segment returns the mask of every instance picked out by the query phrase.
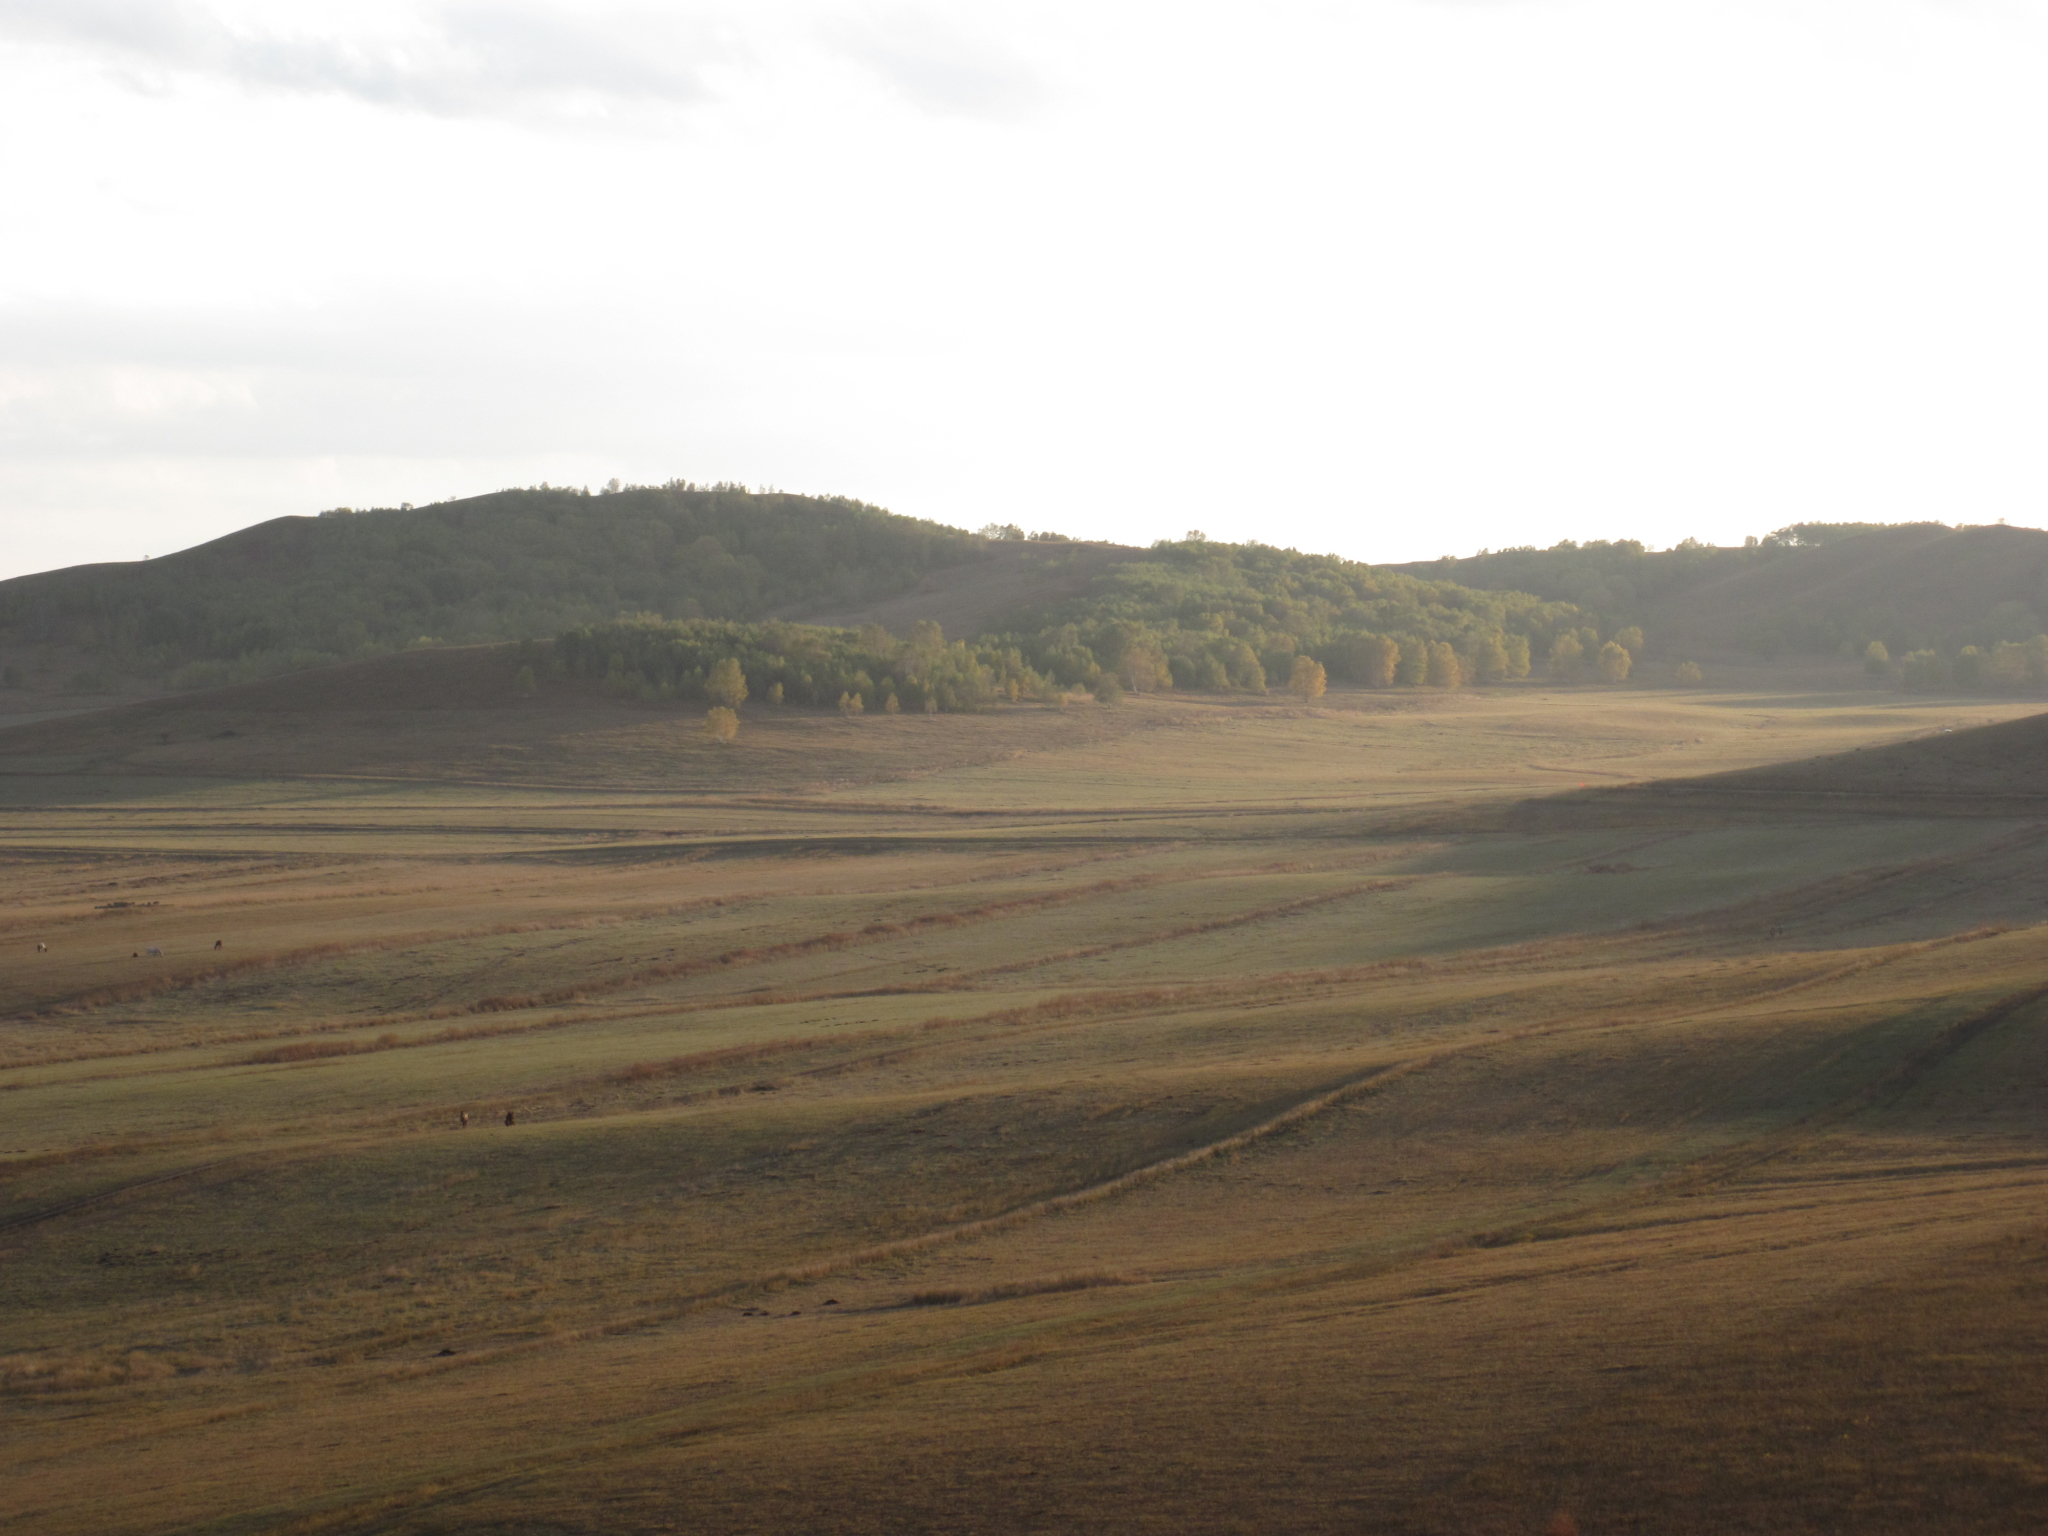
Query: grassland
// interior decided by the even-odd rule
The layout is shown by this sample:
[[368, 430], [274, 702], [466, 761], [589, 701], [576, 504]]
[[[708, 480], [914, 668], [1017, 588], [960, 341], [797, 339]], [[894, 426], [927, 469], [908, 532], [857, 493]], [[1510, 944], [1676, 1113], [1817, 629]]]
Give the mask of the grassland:
[[657, 710], [497, 691], [480, 652], [392, 660], [380, 689], [278, 683], [0, 731], [0, 1524], [34, 1532], [2018, 1531], [2048, 1522], [2043, 1082], [2048, 1073], [2048, 887], [2038, 755], [2012, 707], [1825, 692], [1335, 694], [1318, 706], [1167, 698], [854, 722], [753, 707], [730, 747]]

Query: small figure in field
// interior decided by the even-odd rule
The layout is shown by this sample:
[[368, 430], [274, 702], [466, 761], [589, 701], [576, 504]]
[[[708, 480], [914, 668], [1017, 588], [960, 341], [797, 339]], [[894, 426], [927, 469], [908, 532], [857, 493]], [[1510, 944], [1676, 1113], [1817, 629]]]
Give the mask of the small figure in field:
[[470, 1118], [467, 1110], [460, 1112], [460, 1124], [461, 1128], [467, 1128]]
[[515, 1111], [509, 1110], [505, 1113], [504, 1124], [511, 1127], [515, 1122]]
[[152, 945], [146, 947], [145, 954], [151, 957], [162, 957], [163, 952], [160, 946]]
[[38, 942], [36, 949], [36, 953], [49, 953], [49, 948], [47, 943], [42, 942]]
[[224, 941], [217, 939], [212, 948], [217, 951], [224, 949]]

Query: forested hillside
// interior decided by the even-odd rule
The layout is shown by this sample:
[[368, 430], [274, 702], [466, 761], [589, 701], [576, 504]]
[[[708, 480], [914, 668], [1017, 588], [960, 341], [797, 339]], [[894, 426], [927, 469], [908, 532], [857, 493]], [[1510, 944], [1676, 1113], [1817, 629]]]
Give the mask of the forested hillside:
[[1195, 537], [1136, 550], [990, 527], [978, 534], [892, 514], [861, 502], [672, 483], [596, 494], [542, 486], [425, 507], [281, 518], [157, 561], [73, 568], [0, 582], [0, 682], [21, 682], [20, 657], [64, 654], [72, 688], [93, 689], [116, 677], [181, 688], [210, 686], [430, 644], [557, 640], [531, 661], [631, 697], [701, 699], [715, 661], [739, 661], [754, 698], [779, 685], [791, 703], [957, 709], [1062, 689], [1258, 691], [1275, 686], [1453, 687], [1539, 677], [1558, 682], [1624, 682], [1651, 655], [1657, 679], [1699, 681], [1698, 657], [1827, 653], [1862, 657], [1869, 674], [1915, 688], [2048, 687], [2048, 533], [2005, 527], [1797, 525], [1737, 549], [1688, 544], [1657, 553], [1629, 541], [1502, 551], [1402, 568]]
[[[1190, 539], [1087, 565], [1078, 591], [1039, 608], [1011, 609], [1014, 628], [948, 643], [936, 622], [916, 622], [899, 635], [878, 624], [829, 630], [777, 621], [751, 624], [636, 619], [568, 631], [529, 658], [537, 673], [579, 677], [620, 696], [736, 703], [740, 696], [851, 709], [971, 710], [1005, 698], [1049, 698], [1079, 686], [1111, 699], [1126, 690], [1263, 691], [1274, 685], [1315, 697], [1329, 680], [1374, 686], [1449, 686], [1520, 679], [1538, 669], [1559, 682], [1623, 681], [1642, 637], [1627, 629], [1604, 636], [1571, 605], [1426, 581], [1329, 556]], [[714, 669], [728, 661], [739, 669], [721, 686]]]
[[1474, 587], [1522, 591], [1578, 605], [1600, 626], [1640, 625], [1655, 655], [1682, 656], [1710, 653], [1867, 655], [1874, 642], [1890, 670], [1915, 687], [1951, 680], [1965, 687], [1999, 672], [2024, 670], [2018, 654], [2048, 627], [2048, 532], [2000, 525], [1955, 528], [1928, 524], [1800, 524], [1734, 549], [1690, 543], [1656, 553], [1633, 541], [1563, 543], [1548, 549], [1513, 549], [1399, 568]]
[[1552, 655], [1552, 641], [1568, 633], [1588, 659], [1606, 636], [1593, 634], [1579, 608], [1514, 592], [1479, 591], [1447, 581], [1430, 581], [1353, 561], [1254, 544], [1237, 546], [1192, 540], [1156, 545], [1143, 557], [1108, 568], [1083, 595], [1049, 606], [1005, 638], [1035, 669], [1064, 681], [1083, 682], [1094, 665], [1114, 670], [1133, 687], [1256, 688], [1287, 680], [1295, 656], [1310, 655], [1336, 680], [1377, 685], [1507, 679], [1528, 675], [1535, 661]]
[[989, 546], [979, 536], [845, 499], [750, 493], [738, 487], [699, 488], [679, 483], [596, 495], [568, 489], [511, 490], [428, 507], [279, 518], [160, 560], [69, 568], [0, 582], [0, 643], [13, 649], [50, 645], [90, 659], [90, 668], [191, 687], [370, 655], [427, 639], [452, 643], [537, 637], [636, 611], [672, 618], [757, 619], [777, 610], [853, 603], [911, 588], [934, 569], [978, 558]]

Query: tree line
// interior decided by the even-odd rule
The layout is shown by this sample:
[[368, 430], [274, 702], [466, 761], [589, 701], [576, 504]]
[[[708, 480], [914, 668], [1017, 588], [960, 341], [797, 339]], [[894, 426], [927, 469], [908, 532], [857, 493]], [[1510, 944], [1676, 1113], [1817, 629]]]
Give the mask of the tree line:
[[1155, 545], [1143, 557], [1113, 566], [1085, 592], [1025, 617], [1039, 627], [1016, 629], [997, 638], [1036, 672], [1063, 686], [1087, 686], [1105, 672], [1129, 690], [1252, 691], [1291, 685], [1295, 659], [1308, 656], [1333, 680], [1365, 687], [1450, 687], [1520, 680], [1538, 672], [1564, 682], [1625, 679], [1644, 642], [1638, 627], [1605, 634], [1575, 605], [1421, 579], [1358, 562], [1253, 544], [1232, 546], [1194, 537]]
[[1951, 653], [1932, 648], [1919, 648], [1894, 659], [1882, 641], [1872, 640], [1864, 649], [1864, 667], [1870, 675], [1891, 678], [1908, 691], [2037, 691], [2048, 687], [2048, 634], [2038, 634], [2023, 642], [2000, 641], [1987, 648], [1968, 644]]
[[1014, 647], [946, 640], [939, 624], [924, 620], [902, 641], [879, 626], [839, 629], [773, 621], [754, 624], [706, 620], [668, 620], [646, 615], [568, 630], [526, 659], [550, 676], [581, 678], [613, 696], [648, 701], [697, 701], [732, 710], [747, 699], [835, 708], [846, 714], [975, 711], [1002, 700], [1039, 699], [1049, 693], [1049, 680], [1027, 665]]

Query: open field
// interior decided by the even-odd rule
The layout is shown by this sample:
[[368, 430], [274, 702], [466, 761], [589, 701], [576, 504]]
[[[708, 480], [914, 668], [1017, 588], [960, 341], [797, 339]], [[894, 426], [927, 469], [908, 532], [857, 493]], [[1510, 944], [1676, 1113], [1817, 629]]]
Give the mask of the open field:
[[738, 743], [708, 742], [685, 713], [509, 691], [483, 651], [380, 662], [377, 684], [297, 679], [0, 730], [0, 1526], [39, 1532], [2022, 1531], [2048, 1524], [2048, 1206], [2048, 737], [2021, 705], [1840, 692], [1335, 694], [1315, 705], [1174, 697], [857, 722], [749, 707]]

